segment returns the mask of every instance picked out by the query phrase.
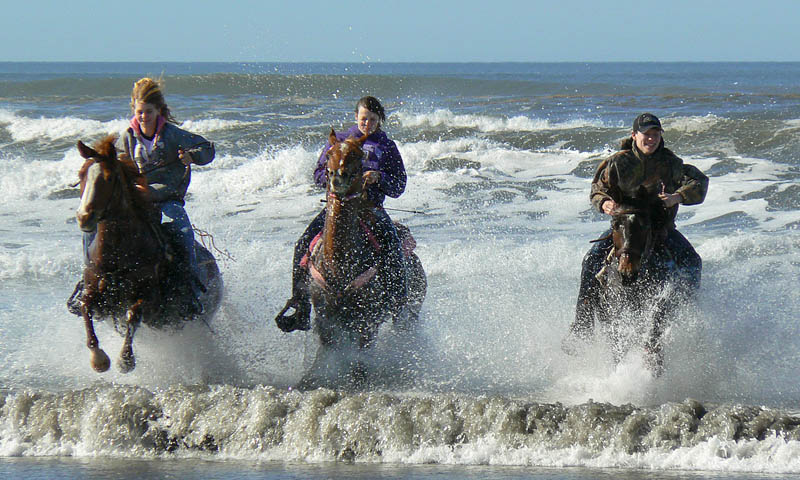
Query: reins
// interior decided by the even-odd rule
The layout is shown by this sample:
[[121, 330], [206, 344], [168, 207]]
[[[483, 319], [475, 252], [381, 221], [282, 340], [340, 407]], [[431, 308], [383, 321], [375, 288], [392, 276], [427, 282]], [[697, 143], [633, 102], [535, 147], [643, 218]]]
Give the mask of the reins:
[[[426, 212], [419, 210], [402, 209], [396, 208], [387, 207], [383, 206], [382, 208], [385, 210], [402, 212], [409, 213], [427, 215], [427, 212]], [[319, 199], [320, 203], [327, 203], [327, 199]], [[601, 239], [599, 240], [594, 240], [597, 241], [603, 240]]]

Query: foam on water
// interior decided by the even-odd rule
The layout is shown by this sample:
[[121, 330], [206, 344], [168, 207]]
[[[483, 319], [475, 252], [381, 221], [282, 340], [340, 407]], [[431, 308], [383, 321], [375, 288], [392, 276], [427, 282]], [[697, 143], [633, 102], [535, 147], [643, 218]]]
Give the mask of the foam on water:
[[6, 414], [0, 429], [0, 456], [81, 456], [192, 457], [224, 459], [323, 462], [334, 460], [369, 462], [460, 465], [516, 465], [562, 467], [576, 466], [671, 470], [708, 470], [734, 472], [796, 472], [800, 464], [800, 447], [796, 425], [787, 425], [779, 412], [767, 408], [706, 405], [690, 400], [648, 408], [591, 402], [573, 407], [490, 396], [372, 393], [346, 394], [323, 389], [306, 393], [281, 391], [269, 386], [245, 390], [227, 385], [211, 386], [177, 386], [154, 392], [134, 386], [99, 386], [60, 394], [25, 392], [2, 396]]
[[[694, 114], [700, 107], [663, 116], [668, 141], [685, 160], [711, 175], [709, 194], [702, 206], [682, 206], [677, 223], [703, 258], [703, 284], [696, 309], [683, 312], [667, 330], [666, 374], [653, 379], [635, 348], [617, 365], [602, 339], [590, 344], [583, 354], [572, 358], [561, 351], [561, 341], [573, 316], [582, 256], [609, 221], [589, 208], [590, 169], [629, 128], [618, 116], [581, 113], [550, 119], [515, 111], [499, 113], [449, 105], [421, 115], [415, 103], [392, 112], [389, 123], [409, 173], [408, 189], [400, 199], [387, 199], [386, 207], [425, 213], [391, 211], [392, 217], [412, 227], [430, 284], [417, 337], [407, 339], [384, 327], [366, 361], [377, 377], [368, 392], [289, 391], [313, 362], [318, 347], [311, 333], [282, 334], [272, 320], [289, 295], [290, 260], [294, 242], [321, 206], [322, 192], [311, 186], [311, 176], [330, 123], [353, 117], [349, 99], [332, 122], [312, 95], [303, 110], [243, 114], [206, 110], [200, 99], [182, 126], [217, 141], [217, 157], [211, 165], [193, 168], [187, 210], [194, 224], [212, 234], [225, 284], [224, 304], [209, 325], [190, 325], [172, 334], [140, 328], [134, 345], [138, 368], [128, 376], [112, 370], [100, 376], [90, 369], [82, 323], [63, 306], [81, 271], [80, 236], [74, 220], [78, 192], [72, 185], [82, 161], [72, 145], [120, 131], [128, 122], [104, 111], [93, 121], [71, 111], [62, 118], [23, 112], [7, 105], [0, 109], [0, 189], [4, 196], [0, 212], [0, 365], [0, 454], [151, 457], [168, 455], [228, 459], [377, 462], [608, 467], [797, 473], [800, 468], [796, 407], [800, 392], [796, 379], [800, 338], [797, 329], [800, 234], [792, 194], [797, 175], [796, 163], [740, 151], [746, 140], [712, 134], [739, 121], [720, 113]], [[123, 341], [108, 324], [96, 328], [102, 346], [115, 359]], [[257, 134], [240, 143], [238, 132], [262, 129], [279, 131], [278, 137]], [[790, 134], [798, 120], [782, 120]], [[536, 148], [520, 147], [535, 136]], [[773, 136], [756, 132], [751, 139]]]
[[13, 112], [5, 109], [0, 109], [0, 125], [8, 131], [14, 141], [19, 142], [38, 140], [55, 140], [69, 137], [92, 138], [106, 133], [122, 131], [127, 125], [129, 121], [122, 119], [118, 119], [106, 122], [74, 117], [55, 117], [51, 118], [45, 117], [31, 118], [24, 116], [20, 116]]
[[595, 120], [578, 119], [562, 122], [552, 122], [547, 119], [533, 119], [529, 117], [520, 115], [507, 118], [499, 116], [493, 116], [469, 114], [457, 114], [447, 109], [438, 109], [430, 113], [413, 113], [402, 111], [395, 116], [404, 128], [426, 128], [433, 127], [456, 128], [469, 128], [484, 132], [500, 132], [504, 131], [523, 132], [529, 132], [547, 130], [568, 130], [591, 127], [605, 127], [602, 122]]

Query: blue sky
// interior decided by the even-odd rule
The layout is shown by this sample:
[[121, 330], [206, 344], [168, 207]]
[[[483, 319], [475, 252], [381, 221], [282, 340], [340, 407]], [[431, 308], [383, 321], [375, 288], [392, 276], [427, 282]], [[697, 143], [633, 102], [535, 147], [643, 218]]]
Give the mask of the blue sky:
[[296, 62], [319, 61], [342, 62], [433, 62], [512, 61], [532, 62], [587, 61], [800, 61], [800, 1], [794, 0], [665, 0], [658, 2], [583, 0], [439, 0], [379, 0], [371, 2], [300, 0], [289, 1], [247, 0], [77, 1], [31, 0], [3, 3], [2, 12], [4, 19], [0, 35], [0, 61], [169, 61]]

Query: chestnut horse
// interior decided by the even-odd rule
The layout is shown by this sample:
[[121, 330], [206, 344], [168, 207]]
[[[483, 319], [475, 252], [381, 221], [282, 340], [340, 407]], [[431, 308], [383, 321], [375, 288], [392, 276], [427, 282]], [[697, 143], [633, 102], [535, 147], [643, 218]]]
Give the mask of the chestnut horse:
[[648, 193], [647, 188], [641, 186], [632, 199], [618, 195], [614, 200], [618, 205], [611, 218], [611, 233], [612, 247], [601, 270], [596, 276], [597, 285], [589, 299], [595, 320], [611, 342], [611, 350], [618, 363], [635, 344], [643, 347], [648, 368], [657, 376], [663, 372], [663, 335], [668, 324], [677, 315], [677, 309], [693, 298], [696, 286], [682, 270], [664, 242], [671, 224], [666, 210], [657, 193]]
[[[79, 141], [77, 147], [85, 162], [79, 171], [81, 200], [76, 216], [79, 227], [85, 232], [96, 232], [83, 273], [83, 290], [79, 302], [87, 336], [87, 346], [91, 352], [91, 365], [98, 372], [107, 371], [110, 365], [109, 358], [101, 348], [94, 330], [93, 319], [112, 318], [116, 329], [125, 336], [117, 366], [124, 374], [136, 368], [132, 344], [135, 331], [141, 323], [158, 328], [178, 325], [194, 316], [181, 313], [179, 308], [187, 291], [185, 267], [179, 267], [170, 252], [169, 238], [160, 228], [160, 211], [149, 199], [146, 179], [127, 155], [117, 156], [114, 136], [109, 136], [91, 148]], [[219, 271], [212, 255], [202, 245], [196, 244], [198, 261], [205, 276], [206, 292], [200, 300], [204, 307], [203, 317], [210, 317], [217, 308], [223, 290]]]
[[[370, 227], [374, 217], [373, 205], [366, 195], [362, 174], [363, 144], [367, 137], [351, 138], [339, 142], [332, 128], [329, 137], [331, 146], [327, 154], [327, 202], [324, 226], [320, 236], [312, 245], [308, 260], [309, 290], [315, 313], [314, 329], [324, 349], [338, 349], [349, 346], [364, 350], [372, 345], [381, 324], [391, 318], [395, 326], [406, 333], [417, 325], [418, 317], [426, 292], [426, 276], [419, 259], [413, 252], [413, 238], [405, 225], [398, 228], [405, 258], [392, 261], [393, 252], [386, 252]], [[398, 280], [404, 276], [407, 283], [407, 296], [397, 295]], [[354, 365], [354, 373], [358, 374], [359, 365]]]

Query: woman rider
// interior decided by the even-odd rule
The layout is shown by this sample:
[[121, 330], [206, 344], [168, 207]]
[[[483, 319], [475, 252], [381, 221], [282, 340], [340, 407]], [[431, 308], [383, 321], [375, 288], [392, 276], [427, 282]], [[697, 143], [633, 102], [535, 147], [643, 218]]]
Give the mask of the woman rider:
[[[367, 195], [374, 205], [374, 211], [376, 220], [375, 232], [383, 248], [387, 248], [391, 268], [396, 271], [403, 271], [404, 267], [401, 246], [395, 226], [383, 207], [383, 203], [386, 196], [397, 198], [404, 192], [407, 178], [403, 161], [396, 145], [380, 127], [386, 119], [385, 110], [377, 98], [370, 96], [364, 96], [357, 102], [355, 113], [356, 124], [346, 132], [337, 134], [339, 141], [352, 137], [358, 138], [364, 135], [368, 136], [362, 147], [366, 155], [363, 161], [363, 176]], [[311, 306], [306, 281], [308, 271], [299, 264], [306, 253], [313, 238], [322, 231], [325, 217], [324, 208], [312, 221], [295, 245], [293, 260], [292, 279], [292, 295], [283, 311], [293, 307], [295, 311], [291, 315], [279, 314], [276, 318], [277, 325], [282, 331], [305, 330], [310, 329], [310, 316]], [[319, 158], [314, 174], [315, 185], [325, 188], [327, 181], [327, 152], [332, 146], [327, 142]], [[406, 294], [406, 282], [405, 275], [391, 281], [390, 289], [395, 290], [395, 302], [403, 302]]]
[[[132, 89], [130, 106], [133, 114], [129, 126], [121, 135], [117, 142], [117, 150], [125, 152], [137, 165], [139, 169], [147, 178], [151, 198], [168, 220], [162, 225], [166, 231], [179, 241], [186, 267], [190, 273], [190, 283], [193, 295], [188, 306], [189, 314], [203, 313], [199, 297], [204, 288], [198, 269], [194, 247], [194, 234], [192, 226], [184, 207], [184, 200], [191, 178], [191, 164], [206, 165], [214, 159], [215, 153], [214, 145], [201, 136], [193, 134], [177, 127], [163, 94], [161, 82], [146, 77], [136, 81]], [[84, 258], [88, 263], [90, 247], [97, 232], [87, 232], [83, 236]]]

